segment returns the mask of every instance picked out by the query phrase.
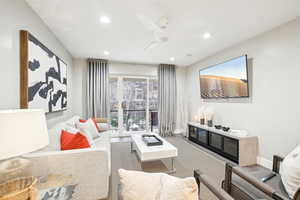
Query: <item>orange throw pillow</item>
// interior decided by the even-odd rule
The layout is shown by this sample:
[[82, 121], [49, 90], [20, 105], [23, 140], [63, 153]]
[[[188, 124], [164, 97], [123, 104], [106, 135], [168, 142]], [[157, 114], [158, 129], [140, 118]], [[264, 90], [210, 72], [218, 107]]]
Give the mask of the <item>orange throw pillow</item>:
[[76, 149], [89, 148], [90, 146], [90, 145], [86, 137], [80, 133], [79, 132], [75, 134], [70, 133], [64, 130], [62, 130], [61, 135], [61, 150], [69, 150]]
[[[92, 118], [93, 121], [96, 128], [99, 133], [101, 129], [100, 128], [97, 123], [95, 118]], [[88, 120], [79, 119], [79, 122], [84, 123]]]

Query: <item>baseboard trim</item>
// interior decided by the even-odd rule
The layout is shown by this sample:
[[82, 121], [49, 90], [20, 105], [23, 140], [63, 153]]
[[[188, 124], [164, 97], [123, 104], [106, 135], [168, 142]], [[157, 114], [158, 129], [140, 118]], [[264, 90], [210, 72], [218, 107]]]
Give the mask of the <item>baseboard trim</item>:
[[258, 164], [263, 166], [264, 167], [269, 168], [267, 169], [272, 169], [273, 163], [272, 161], [265, 158], [261, 157], [258, 156], [257, 158], [257, 162]]

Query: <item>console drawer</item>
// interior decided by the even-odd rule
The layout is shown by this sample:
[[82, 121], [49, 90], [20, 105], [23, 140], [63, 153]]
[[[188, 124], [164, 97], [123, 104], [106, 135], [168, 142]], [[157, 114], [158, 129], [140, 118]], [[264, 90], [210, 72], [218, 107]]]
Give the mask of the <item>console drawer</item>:
[[210, 146], [215, 148], [219, 150], [222, 150], [223, 138], [224, 137], [218, 134], [210, 133], [209, 133], [209, 144]]
[[202, 129], [198, 129], [198, 141], [206, 145], [208, 144], [208, 131]]
[[224, 147], [223, 151], [229, 155], [234, 157], [237, 158], [238, 158], [238, 141], [234, 139], [230, 138], [224, 137], [224, 144], [223, 148]]

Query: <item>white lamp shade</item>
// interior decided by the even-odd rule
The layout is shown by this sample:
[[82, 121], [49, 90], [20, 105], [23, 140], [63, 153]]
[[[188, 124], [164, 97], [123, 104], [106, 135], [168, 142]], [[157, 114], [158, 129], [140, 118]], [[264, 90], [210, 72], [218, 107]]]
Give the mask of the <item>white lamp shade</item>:
[[44, 147], [49, 144], [49, 140], [46, 122], [45, 114], [43, 110], [31, 109], [21, 109], [17, 110], [4, 110], [0, 111], [0, 160], [6, 159], [24, 154], [35, 151]]

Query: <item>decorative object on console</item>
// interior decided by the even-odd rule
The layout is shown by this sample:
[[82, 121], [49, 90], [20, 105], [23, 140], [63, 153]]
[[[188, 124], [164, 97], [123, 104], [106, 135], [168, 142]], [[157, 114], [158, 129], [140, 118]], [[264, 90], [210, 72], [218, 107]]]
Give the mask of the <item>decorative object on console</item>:
[[200, 118], [200, 124], [203, 125], [205, 124], [205, 118]]
[[199, 117], [200, 121], [199, 119], [201, 125], [204, 125], [205, 123], [205, 113], [204, 112], [205, 108], [203, 105], [201, 108], [200, 106], [199, 113]]
[[226, 132], [228, 132], [230, 129], [230, 127], [222, 127], [222, 130]]
[[63, 61], [50, 50], [31, 34], [27, 31], [23, 30], [20, 33], [20, 81], [20, 108], [31, 108], [44, 109], [45, 112], [53, 112], [67, 109], [67, 64]]
[[215, 125], [215, 128], [218, 129], [222, 129], [222, 126], [220, 125]]
[[207, 123], [207, 124], [209, 127], [213, 127], [213, 121], [212, 120], [208, 120]]
[[[31, 164], [28, 160], [21, 158], [13, 158], [31, 152], [32, 152], [47, 146], [49, 142], [45, 116], [44, 111], [40, 110], [28, 109], [30, 110], [8, 110], [0, 111], [0, 119], [1, 123], [0, 130], [0, 160], [6, 160], [0, 164], [1, 173], [0, 171], [0, 181], [3, 182], [11, 180], [16, 178], [23, 177], [27, 177], [31, 176]], [[18, 184], [18, 180], [14, 183]]]
[[214, 112], [213, 108], [209, 107], [206, 108], [204, 114], [205, 112], [205, 118], [206, 124], [210, 127], [214, 126], [213, 125], [213, 122]]

